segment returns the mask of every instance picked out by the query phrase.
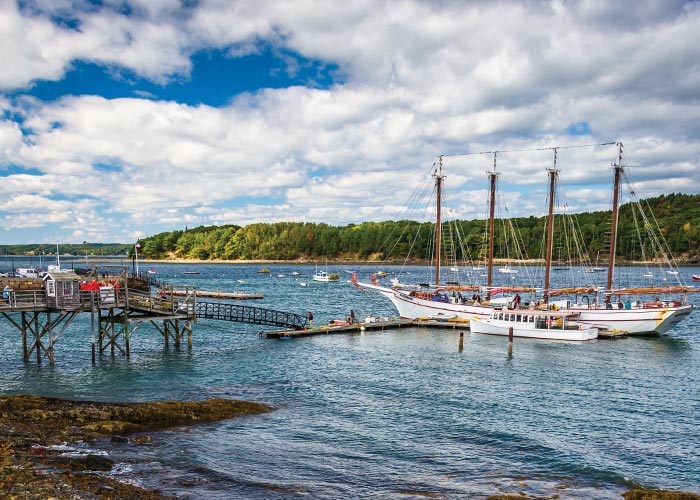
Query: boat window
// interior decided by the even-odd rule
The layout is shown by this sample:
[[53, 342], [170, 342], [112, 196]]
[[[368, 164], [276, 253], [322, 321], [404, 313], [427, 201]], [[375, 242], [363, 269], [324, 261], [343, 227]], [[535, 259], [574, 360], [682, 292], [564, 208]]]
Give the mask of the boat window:
[[517, 314], [516, 317], [516, 321], [518, 322], [522, 322], [522, 318], [520, 314]]

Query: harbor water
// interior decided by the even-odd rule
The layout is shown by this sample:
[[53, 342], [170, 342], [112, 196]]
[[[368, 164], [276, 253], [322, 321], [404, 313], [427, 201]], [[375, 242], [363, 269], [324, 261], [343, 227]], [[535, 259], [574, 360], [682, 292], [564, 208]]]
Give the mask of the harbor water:
[[[99, 401], [199, 400], [210, 397], [247, 399], [271, 404], [276, 410], [268, 414], [157, 432], [144, 444], [111, 444], [108, 438], [74, 447], [107, 453], [117, 463], [111, 475], [184, 499], [344, 499], [481, 498], [500, 493], [580, 498], [621, 499], [621, 493], [636, 486], [700, 492], [700, 313], [696, 310], [665, 337], [625, 338], [577, 343], [516, 339], [512, 357], [508, 356], [506, 338], [466, 334], [460, 351], [458, 331], [412, 328], [276, 340], [264, 339], [256, 333], [266, 327], [200, 319], [194, 326], [193, 349], [165, 347], [157, 329], [144, 323], [131, 336], [131, 357], [102, 355], [91, 365], [89, 314], [73, 321], [56, 345], [56, 364], [22, 361], [20, 333], [5, 318], [0, 323], [0, 378], [3, 394], [20, 393]], [[175, 285], [196, 285], [205, 290], [263, 293], [265, 299], [238, 303], [301, 313], [313, 312], [315, 326], [346, 317], [353, 308], [357, 316], [395, 317], [392, 303], [377, 294], [361, 292], [349, 284], [343, 266], [329, 265], [327, 271], [341, 273], [340, 283], [312, 282], [315, 265], [265, 265], [271, 273], [259, 273], [260, 265], [202, 264], [140, 264], [156, 271], [151, 275]], [[370, 266], [346, 266], [362, 275], [378, 270]], [[683, 275], [700, 274], [699, 268], [680, 268]], [[700, 306], [700, 294], [690, 294], [689, 301]]]

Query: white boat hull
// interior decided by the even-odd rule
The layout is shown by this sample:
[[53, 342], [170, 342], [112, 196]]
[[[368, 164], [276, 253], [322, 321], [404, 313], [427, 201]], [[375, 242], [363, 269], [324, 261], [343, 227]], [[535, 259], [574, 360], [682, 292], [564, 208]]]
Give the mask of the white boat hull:
[[485, 320], [473, 318], [470, 324], [470, 329], [473, 333], [502, 336], [509, 336], [509, 329], [513, 327], [513, 337], [551, 340], [572, 341], [584, 341], [593, 340], [598, 337], [598, 329], [587, 327], [576, 329], [548, 328], [536, 328], [531, 324], [526, 325], [505, 321], [495, 320], [490, 318]]
[[[569, 311], [580, 314], [579, 322], [601, 330], [622, 331], [634, 335], [645, 335], [664, 334], [689, 314], [693, 309], [693, 305], [686, 304], [678, 306], [671, 305], [654, 308], [637, 307], [630, 309], [616, 309], [590, 308], [586, 305], [574, 306], [569, 309], [560, 309], [560, 311]], [[493, 310], [490, 306], [481, 305], [440, 302], [409, 296], [407, 291], [393, 289], [372, 284], [360, 283], [362, 287], [374, 290], [391, 300], [397, 309], [400, 317], [410, 319], [425, 318], [439, 314], [448, 315], [455, 315], [460, 319], [470, 321], [474, 315], [485, 320]]]

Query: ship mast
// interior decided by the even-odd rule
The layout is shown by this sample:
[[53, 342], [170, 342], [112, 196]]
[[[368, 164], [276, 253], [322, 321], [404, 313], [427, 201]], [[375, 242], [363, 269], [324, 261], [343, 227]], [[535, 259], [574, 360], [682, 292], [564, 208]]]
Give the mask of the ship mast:
[[605, 300], [608, 304], [612, 298], [609, 293], [612, 289], [614, 273], [617, 235], [618, 217], [618, 205], [620, 176], [624, 169], [622, 161], [623, 144], [619, 141], [618, 146], [618, 162], [612, 164], [614, 171], [614, 182], [612, 206], [612, 220], [610, 242], [610, 254], [608, 263], [608, 267], [606, 287], [607, 295]]
[[547, 222], [546, 250], [545, 265], [544, 290], [544, 300], [546, 304], [548, 300], [548, 294], [550, 283], [550, 277], [552, 256], [553, 244], [553, 217], [556, 179], [560, 170], [556, 170], [557, 158], [557, 148], [554, 148], [554, 164], [552, 168], [547, 170], [550, 178], [549, 197], [549, 202]]
[[493, 163], [493, 171], [488, 172], [490, 181], [490, 204], [488, 234], [488, 250], [487, 273], [487, 290], [491, 290], [492, 282], [493, 261], [494, 255], [494, 228], [495, 206], [495, 199], [496, 181], [499, 174], [496, 172], [497, 152], [494, 152]]
[[436, 170], [434, 174], [436, 190], [436, 217], [435, 240], [435, 287], [439, 286], [441, 262], [441, 208], [442, 186], [444, 175], [442, 175], [442, 163], [443, 157], [441, 154], [438, 158], [438, 162]]

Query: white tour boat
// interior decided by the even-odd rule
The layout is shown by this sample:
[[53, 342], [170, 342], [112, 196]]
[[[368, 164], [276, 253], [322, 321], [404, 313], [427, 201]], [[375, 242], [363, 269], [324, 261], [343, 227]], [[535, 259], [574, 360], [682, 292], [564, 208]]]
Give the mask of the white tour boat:
[[470, 322], [470, 330], [474, 333], [504, 336], [509, 336], [509, 329], [513, 329], [513, 337], [539, 339], [571, 341], [586, 341], [596, 339], [598, 335], [598, 329], [581, 323], [579, 314], [575, 313], [546, 310], [495, 310], [485, 319], [474, 316]]

